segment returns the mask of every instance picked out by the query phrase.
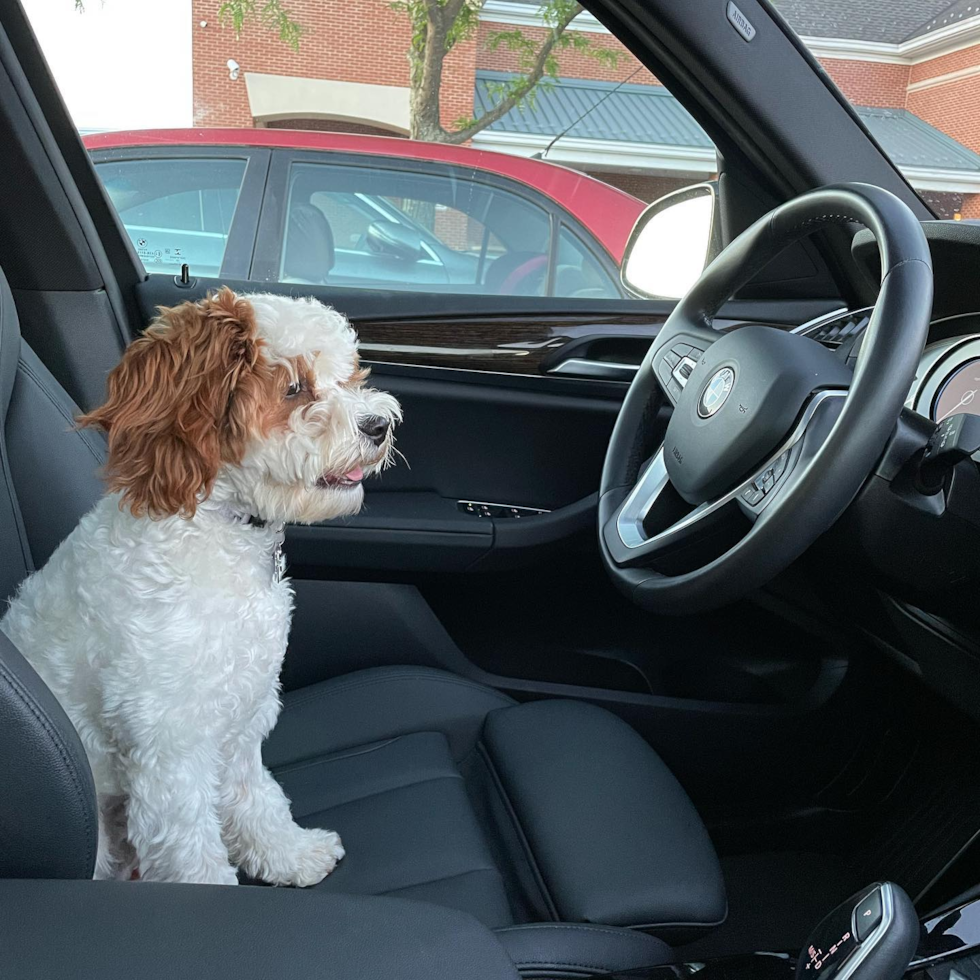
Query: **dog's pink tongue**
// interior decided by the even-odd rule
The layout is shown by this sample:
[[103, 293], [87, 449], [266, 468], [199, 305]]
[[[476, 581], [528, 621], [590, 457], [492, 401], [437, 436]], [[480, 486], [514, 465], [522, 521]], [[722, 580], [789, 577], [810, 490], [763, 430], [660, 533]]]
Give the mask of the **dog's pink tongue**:
[[359, 467], [345, 474], [345, 479], [354, 482], [358, 482], [362, 480], [364, 476], [363, 468]]

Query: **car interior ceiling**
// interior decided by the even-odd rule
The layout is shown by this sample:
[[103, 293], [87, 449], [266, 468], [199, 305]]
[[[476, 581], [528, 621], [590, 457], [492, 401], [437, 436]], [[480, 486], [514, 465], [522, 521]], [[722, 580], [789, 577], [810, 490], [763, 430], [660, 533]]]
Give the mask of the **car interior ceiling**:
[[[572, 697], [608, 708], [647, 739], [690, 795], [721, 858], [729, 909], [725, 925], [678, 947], [683, 962], [755, 950], [796, 950], [820, 916], [870, 880], [899, 882], [924, 916], [980, 889], [980, 697], [980, 623], [969, 603], [926, 610], [917, 622], [889, 592], [892, 582], [848, 554], [840, 534], [829, 534], [769, 586], [728, 607], [685, 618], [652, 615], [631, 604], [606, 577], [595, 541], [595, 498], [601, 467], [625, 386], [553, 378], [525, 380], [376, 362], [371, 378], [402, 401], [406, 420], [398, 446], [412, 463], [385, 474], [363, 515], [333, 528], [292, 529], [287, 539], [298, 602], [282, 682], [288, 693], [359, 668], [404, 665], [441, 668], [489, 685], [520, 702]], [[18, 4], [0, 10], [0, 265], [10, 284], [24, 340], [76, 404], [88, 410], [102, 401], [106, 374], [158, 307], [201, 298], [219, 279], [145, 276], [111, 203], [96, 176]], [[813, 187], [855, 179], [888, 188], [927, 223], [932, 215], [791, 36], [769, 34], [752, 56], [723, 19], [709, 23], [688, 0], [598, 0], [588, 6], [682, 101], [720, 148], [719, 218], [725, 243], [774, 205]], [[328, 218], [303, 195], [289, 209], [281, 282], [262, 283], [260, 289], [295, 294], [298, 281], [360, 323], [427, 315], [445, 321], [514, 316], [568, 316], [583, 324], [612, 310], [636, 314], [635, 301], [510, 297], [330, 288], [335, 244]], [[722, 313], [726, 321], [795, 326], [831, 309], [863, 307], [875, 300], [873, 258], [863, 262], [853, 228], [836, 228], [795, 246], [764, 269]], [[452, 550], [440, 541], [457, 516], [440, 511], [440, 500], [471, 499], [479, 486], [484, 497], [550, 510], [561, 530], [478, 529]], [[494, 260], [484, 276], [489, 293], [538, 253], [521, 250]], [[949, 666], [950, 678], [923, 677], [910, 648]], [[745, 0], [739, 5], [756, 20], [778, 16], [767, 3]], [[964, 294], [943, 315], [980, 310]], [[665, 315], [672, 304], [650, 300], [648, 313]], [[289, 918], [272, 897], [270, 918]], [[788, 80], [773, 99], [772, 76]]]

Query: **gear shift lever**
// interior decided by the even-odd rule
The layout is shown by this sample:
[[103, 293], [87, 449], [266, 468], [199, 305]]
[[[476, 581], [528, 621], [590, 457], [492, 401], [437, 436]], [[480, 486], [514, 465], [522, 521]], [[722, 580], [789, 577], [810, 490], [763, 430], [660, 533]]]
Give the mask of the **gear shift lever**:
[[897, 885], [890, 883], [878, 883], [854, 895], [826, 917], [813, 932], [797, 963], [796, 980], [892, 980], [901, 978], [915, 953], [920, 934], [918, 918], [907, 894]]

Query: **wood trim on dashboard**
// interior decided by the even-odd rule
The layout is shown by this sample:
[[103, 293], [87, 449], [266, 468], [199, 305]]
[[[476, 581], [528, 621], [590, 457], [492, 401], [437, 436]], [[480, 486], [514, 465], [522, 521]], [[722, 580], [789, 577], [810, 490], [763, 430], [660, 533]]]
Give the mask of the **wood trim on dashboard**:
[[666, 314], [634, 314], [612, 313], [608, 315], [528, 316], [504, 315], [418, 318], [354, 319], [354, 325], [358, 332], [362, 359], [368, 362], [452, 368], [522, 375], [539, 376], [541, 362], [556, 349], [571, 341], [587, 337], [633, 337], [652, 340], [666, 319]]

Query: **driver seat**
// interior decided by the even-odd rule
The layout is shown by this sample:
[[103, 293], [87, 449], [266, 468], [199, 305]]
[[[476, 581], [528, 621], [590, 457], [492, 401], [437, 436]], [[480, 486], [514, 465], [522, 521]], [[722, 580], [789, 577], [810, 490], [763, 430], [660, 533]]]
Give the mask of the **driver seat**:
[[[317, 890], [410, 899], [462, 909], [496, 931], [519, 967], [553, 976], [581, 976], [669, 962], [672, 945], [695, 938], [726, 918], [726, 900], [719, 864], [705, 828], [683, 789], [648, 744], [625, 722], [597, 706], [562, 699], [517, 703], [497, 690], [442, 670], [409, 666], [368, 669], [288, 692], [279, 722], [265, 745], [265, 760], [287, 791], [298, 823], [336, 829], [343, 839], [348, 855]], [[0, 597], [10, 596], [22, 578], [43, 564], [101, 492], [95, 473], [105, 448], [97, 434], [71, 427], [77, 407], [22, 339], [11, 294], [0, 272]], [[57, 702], [7, 639], [0, 637], [0, 877], [92, 877], [97, 839], [96, 800], [82, 746]]]

